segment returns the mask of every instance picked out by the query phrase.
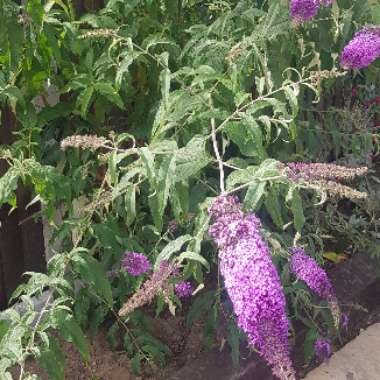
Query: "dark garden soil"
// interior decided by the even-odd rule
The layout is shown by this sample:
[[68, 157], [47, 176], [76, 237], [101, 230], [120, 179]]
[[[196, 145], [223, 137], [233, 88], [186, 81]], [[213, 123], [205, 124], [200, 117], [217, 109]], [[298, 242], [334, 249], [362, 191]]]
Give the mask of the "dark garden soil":
[[[196, 323], [190, 331], [186, 330], [184, 317], [168, 317], [154, 320], [154, 334], [172, 349], [173, 355], [165, 369], [156, 369], [146, 373], [141, 377], [137, 377], [131, 374], [130, 362], [126, 354], [122, 351], [112, 351], [109, 347], [104, 333], [99, 333], [97, 337], [91, 340], [91, 360], [87, 368], [82, 362], [80, 356], [72, 346], [66, 343], [63, 344], [66, 360], [65, 378], [69, 380], [136, 380], [140, 379], [153, 380], [206, 380], [210, 379], [227, 380], [250, 380], [254, 379], [267, 380], [274, 379], [269, 369], [264, 362], [260, 360], [256, 354], [249, 353], [243, 349], [240, 369], [233, 368], [228, 348], [223, 339], [223, 326], [220, 327], [220, 336], [214, 349], [206, 352], [203, 348], [202, 326]], [[357, 336], [363, 328], [380, 321], [380, 282], [378, 275], [380, 266], [377, 261], [370, 260], [366, 254], [359, 254], [328, 271], [335, 286], [338, 298], [342, 306], [342, 310], [349, 315], [349, 324], [347, 329], [342, 331], [340, 342], [334, 349], [336, 350]], [[303, 344], [306, 332], [301, 326], [294, 341], [293, 359], [300, 378], [319, 363], [314, 362], [305, 367], [304, 361]], [[34, 364], [30, 364], [32, 372], [37, 373], [44, 379], [48, 379], [45, 373]]]

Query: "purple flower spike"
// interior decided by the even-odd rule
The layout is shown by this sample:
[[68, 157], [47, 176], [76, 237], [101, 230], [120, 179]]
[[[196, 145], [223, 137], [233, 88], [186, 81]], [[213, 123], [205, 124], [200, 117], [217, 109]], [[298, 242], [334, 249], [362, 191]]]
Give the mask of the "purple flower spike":
[[175, 291], [176, 295], [180, 298], [187, 298], [192, 296], [193, 288], [191, 283], [187, 281], [182, 281], [184, 282], [177, 283], [175, 286]]
[[290, 358], [288, 336], [289, 325], [285, 308], [285, 298], [278, 273], [272, 262], [269, 249], [261, 234], [261, 222], [254, 214], [246, 214], [241, 211], [241, 205], [237, 198], [229, 196], [219, 196], [208, 211], [214, 219], [214, 224], [210, 227], [209, 234], [214, 240], [218, 247], [221, 273], [224, 279], [225, 287], [232, 302], [239, 326], [246, 334], [251, 345], [257, 347], [261, 355], [272, 367], [273, 373], [280, 379], [286, 380], [295, 379], [292, 363]]
[[380, 55], [380, 27], [368, 27], [356, 33], [354, 37], [344, 49], [341, 56], [341, 66], [347, 69], [360, 69], [368, 66], [376, 60]]
[[326, 361], [331, 355], [332, 354], [330, 342], [326, 339], [318, 338], [315, 342], [314, 347], [315, 355], [321, 360]]
[[123, 257], [123, 258], [121, 262], [122, 267], [131, 275], [134, 276], [138, 276], [143, 274], [149, 271], [151, 268], [150, 262], [144, 254], [133, 252], [126, 252]]
[[291, 0], [290, 7], [290, 18], [297, 23], [301, 23], [309, 20], [313, 18], [318, 12], [321, 5], [320, 0]]
[[292, 251], [293, 254], [291, 258], [290, 267], [291, 272], [294, 273], [297, 278], [305, 282], [308, 286], [311, 289], [319, 296], [324, 299], [330, 300], [334, 298], [335, 294], [331, 283], [328, 277], [326, 272], [318, 265], [316, 261], [306, 254], [302, 248], [293, 248]]

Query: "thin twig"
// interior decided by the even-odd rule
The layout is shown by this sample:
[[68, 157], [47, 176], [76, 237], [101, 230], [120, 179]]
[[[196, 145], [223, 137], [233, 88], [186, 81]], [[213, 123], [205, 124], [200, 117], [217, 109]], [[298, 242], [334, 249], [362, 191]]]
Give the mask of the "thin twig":
[[[211, 135], [215, 156], [217, 160], [219, 168], [220, 182], [220, 190], [222, 194], [225, 193], [224, 176], [224, 168], [223, 161], [220, 154], [217, 141], [216, 136], [215, 117], [211, 117]], [[213, 110], [212, 99], [210, 95], [209, 101], [210, 111], [213, 112]]]
[[277, 180], [284, 179], [284, 177], [280, 175], [278, 176], [263, 178], [257, 178], [233, 189], [225, 193], [227, 195], [231, 194], [238, 191], [242, 190], [254, 183], [259, 182], [273, 181]]

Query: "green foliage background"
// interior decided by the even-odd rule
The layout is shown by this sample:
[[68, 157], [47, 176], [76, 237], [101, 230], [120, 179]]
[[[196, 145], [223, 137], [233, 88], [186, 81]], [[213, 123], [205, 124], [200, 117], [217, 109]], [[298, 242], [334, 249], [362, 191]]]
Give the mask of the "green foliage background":
[[[125, 350], [130, 354], [135, 372], [140, 372], [141, 361], [164, 365], [171, 350], [153, 336], [149, 326], [152, 314], [136, 311], [125, 321], [116, 312], [141, 284], [142, 278], [132, 278], [120, 269], [120, 260], [124, 251], [145, 252], [156, 268], [161, 260], [176, 260], [183, 268], [181, 277], [201, 286], [187, 315], [188, 325], [201, 318], [205, 319], [205, 344], [212, 347], [216, 325], [230, 306], [223, 296], [222, 283], [213, 286], [218, 278], [217, 254], [207, 235], [209, 221], [206, 208], [220, 191], [218, 166], [213, 152], [211, 124], [215, 124], [218, 144], [225, 163], [226, 190], [237, 189], [246, 209], [256, 211], [261, 218], [288, 297], [290, 318], [300, 320], [309, 327], [309, 341], [320, 331], [334, 332], [330, 316], [301, 284], [292, 282], [288, 272], [288, 248], [295, 243], [306, 245], [309, 253], [319, 260], [326, 249], [379, 252], [377, 189], [372, 177], [355, 184], [370, 195], [367, 202], [347, 202], [350, 211], [334, 198], [319, 206], [319, 193], [299, 187], [280, 174], [279, 161], [336, 162], [352, 165], [371, 165], [368, 155], [377, 153], [377, 132], [372, 128], [378, 119], [379, 107], [375, 104], [365, 108], [361, 105], [379, 92], [379, 61], [361, 72], [341, 72], [339, 66], [340, 51], [363, 24], [380, 24], [380, 7], [376, 2], [339, 0], [321, 11], [313, 22], [295, 28], [289, 19], [288, 0], [235, 0], [206, 2], [194, 0], [110, 0], [99, 10], [80, 16], [70, 0], [26, 0], [24, 6], [9, 0], [0, 0], [0, 99], [2, 106], [11, 108], [20, 126], [13, 145], [1, 147], [1, 157], [9, 162], [9, 170], [0, 180], [0, 202], [17, 207], [15, 193], [19, 180], [30, 186], [53, 226], [58, 206], [64, 209], [64, 222], [56, 226], [53, 238], [63, 241], [62, 248], [49, 262], [47, 274], [31, 273], [29, 281], [17, 290], [13, 297], [24, 300], [28, 310], [22, 314], [10, 309], [6, 313], [8, 319], [0, 322], [0, 378], [11, 379], [10, 368], [20, 366], [20, 379], [33, 377], [25, 371], [25, 359], [36, 356], [53, 379], [63, 379], [64, 361], [57, 342], [48, 332], [57, 328], [63, 338], [74, 343], [85, 361], [89, 360], [88, 346], [82, 330], [94, 334], [104, 321], [113, 321], [108, 334], [111, 342], [122, 336]], [[99, 150], [60, 149], [60, 141], [73, 134], [105, 136], [109, 141]], [[233, 322], [226, 333], [236, 364], [239, 357], [239, 339], [243, 339]], [[47, 291], [48, 297], [41, 311], [35, 310], [30, 298]], [[48, 103], [48, 83], [58, 91], [60, 100], [55, 106]], [[38, 110], [31, 102], [40, 95], [46, 106]], [[156, 315], [164, 308], [162, 297], [158, 297]], [[180, 301], [174, 297], [169, 310], [181, 307]], [[175, 232], [167, 228], [172, 219], [178, 224]], [[359, 98], [352, 98], [352, 87], [359, 88]]]

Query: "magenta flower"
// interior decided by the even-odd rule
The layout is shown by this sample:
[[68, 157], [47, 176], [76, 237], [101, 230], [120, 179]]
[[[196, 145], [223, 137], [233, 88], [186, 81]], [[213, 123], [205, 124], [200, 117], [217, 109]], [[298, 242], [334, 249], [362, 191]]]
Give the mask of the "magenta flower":
[[143, 274], [147, 272], [151, 269], [151, 265], [149, 261], [145, 255], [140, 253], [132, 252], [126, 252], [123, 257], [122, 262], [121, 260], [121, 265], [130, 275], [134, 276], [138, 276]]
[[220, 267], [226, 289], [233, 305], [239, 327], [245, 332], [251, 345], [257, 347], [261, 355], [272, 367], [273, 373], [280, 379], [294, 379], [294, 372], [290, 358], [288, 336], [289, 325], [285, 308], [285, 298], [278, 273], [272, 262], [270, 251], [261, 234], [261, 222], [254, 214], [244, 214], [241, 210], [241, 206], [237, 198], [229, 196], [219, 196], [208, 211], [215, 221], [208, 232], [217, 245], [219, 250]]
[[320, 0], [291, 0], [290, 5], [290, 16], [295, 23], [299, 23], [307, 21], [314, 17], [318, 12], [321, 5]]
[[187, 281], [183, 281], [178, 283], [175, 285], [175, 291], [176, 295], [180, 298], [187, 298], [192, 296], [193, 288], [191, 283]]
[[325, 339], [319, 338], [315, 341], [314, 346], [314, 350], [315, 354], [319, 359], [324, 361], [328, 359], [331, 355], [331, 346], [329, 341]]
[[324, 299], [330, 300], [334, 298], [335, 294], [331, 283], [328, 277], [326, 272], [318, 265], [316, 261], [306, 254], [302, 248], [292, 248], [292, 255], [290, 265], [290, 269], [293, 274], [299, 279], [305, 282], [311, 290], [312, 290], [320, 297]]
[[376, 60], [380, 55], [380, 27], [367, 27], [356, 33], [353, 38], [344, 49], [341, 56], [341, 66], [347, 69], [360, 69], [368, 66]]

